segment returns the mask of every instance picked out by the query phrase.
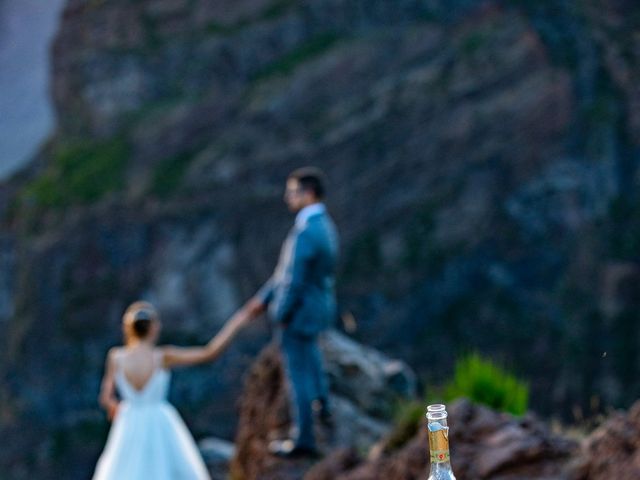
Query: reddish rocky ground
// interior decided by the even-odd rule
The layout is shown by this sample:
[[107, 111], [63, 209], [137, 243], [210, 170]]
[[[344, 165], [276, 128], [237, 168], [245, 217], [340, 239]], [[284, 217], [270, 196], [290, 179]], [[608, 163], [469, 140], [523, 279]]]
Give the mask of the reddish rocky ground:
[[[582, 441], [552, 431], [546, 423], [532, 414], [519, 418], [476, 405], [464, 399], [449, 405], [452, 464], [458, 480], [635, 480], [640, 478], [640, 401], [627, 413], [616, 413]], [[241, 405], [241, 418], [236, 443], [237, 453], [232, 463], [232, 478], [250, 480], [380, 480], [410, 480], [428, 478], [428, 441], [425, 428], [420, 428], [418, 434], [396, 451], [375, 455], [387, 450], [384, 438], [371, 449], [368, 456], [354, 448], [343, 447], [335, 448], [330, 444], [322, 444], [327, 456], [320, 460], [304, 459], [292, 461], [275, 458], [267, 453], [267, 443], [272, 436], [285, 434], [287, 427], [286, 390], [283, 386], [278, 351], [273, 346], [264, 351], [248, 375]]]

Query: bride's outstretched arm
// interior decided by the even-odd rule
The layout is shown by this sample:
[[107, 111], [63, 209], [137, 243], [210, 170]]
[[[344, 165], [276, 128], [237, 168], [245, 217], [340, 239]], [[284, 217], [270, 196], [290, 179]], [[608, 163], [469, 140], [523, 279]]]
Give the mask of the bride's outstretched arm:
[[198, 364], [215, 360], [227, 347], [240, 330], [247, 322], [250, 318], [249, 312], [245, 309], [241, 309], [234, 314], [226, 323], [220, 331], [203, 347], [180, 347], [168, 346], [163, 348], [163, 352], [164, 366], [168, 368], [176, 366], [182, 366]]
[[116, 413], [119, 403], [115, 393], [115, 362], [114, 357], [115, 353], [114, 349], [111, 349], [108, 354], [106, 360], [105, 371], [101, 385], [99, 400], [100, 405], [104, 408], [107, 413], [109, 419], [112, 420]]

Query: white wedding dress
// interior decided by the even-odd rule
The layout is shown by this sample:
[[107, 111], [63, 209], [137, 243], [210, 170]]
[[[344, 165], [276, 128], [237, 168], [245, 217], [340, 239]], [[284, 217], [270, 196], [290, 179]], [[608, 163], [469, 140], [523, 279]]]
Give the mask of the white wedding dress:
[[161, 363], [159, 354], [156, 359], [156, 368], [142, 390], [136, 390], [127, 380], [117, 358], [115, 380], [118, 391], [122, 399], [110, 431], [105, 448], [97, 464], [93, 480], [209, 480], [210, 477], [192, 437], [176, 410], [166, 401], [170, 377], [170, 371], [159, 367]]

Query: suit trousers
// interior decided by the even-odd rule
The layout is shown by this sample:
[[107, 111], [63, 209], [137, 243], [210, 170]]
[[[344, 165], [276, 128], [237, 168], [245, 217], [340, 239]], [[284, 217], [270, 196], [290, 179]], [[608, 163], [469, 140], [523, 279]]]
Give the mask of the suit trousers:
[[313, 415], [312, 404], [313, 400], [319, 400], [326, 405], [328, 401], [328, 383], [322, 360], [322, 355], [319, 348], [317, 335], [309, 337], [299, 335], [285, 328], [280, 331], [280, 346], [282, 354], [285, 374], [288, 382], [290, 411], [292, 422], [292, 429], [291, 436], [297, 446], [308, 448], [315, 448], [315, 441], [313, 427]]

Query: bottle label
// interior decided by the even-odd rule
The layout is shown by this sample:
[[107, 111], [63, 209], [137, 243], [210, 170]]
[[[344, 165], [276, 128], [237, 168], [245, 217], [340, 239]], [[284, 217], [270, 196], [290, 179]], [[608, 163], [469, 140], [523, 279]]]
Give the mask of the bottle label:
[[448, 434], [448, 427], [443, 427], [435, 431], [429, 431], [430, 458], [432, 463], [442, 463], [450, 461]]
[[450, 454], [448, 450], [442, 451], [433, 451], [433, 449], [430, 453], [430, 457], [431, 463], [440, 463], [449, 462], [450, 460]]

